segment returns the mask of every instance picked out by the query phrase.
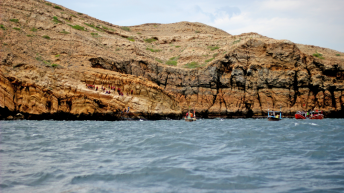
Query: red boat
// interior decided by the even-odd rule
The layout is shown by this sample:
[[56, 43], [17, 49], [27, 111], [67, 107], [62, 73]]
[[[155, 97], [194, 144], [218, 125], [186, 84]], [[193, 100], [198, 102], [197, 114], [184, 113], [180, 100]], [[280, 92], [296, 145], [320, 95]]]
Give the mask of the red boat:
[[323, 116], [322, 111], [321, 111], [315, 110], [317, 111], [310, 111], [309, 113], [307, 112], [301, 111], [303, 112], [299, 111], [295, 114], [295, 119], [322, 119], [324, 118], [324, 114]]
[[312, 119], [323, 119], [324, 118], [324, 114], [323, 116], [322, 111], [318, 112], [320, 111], [311, 111], [309, 117], [307, 118]]

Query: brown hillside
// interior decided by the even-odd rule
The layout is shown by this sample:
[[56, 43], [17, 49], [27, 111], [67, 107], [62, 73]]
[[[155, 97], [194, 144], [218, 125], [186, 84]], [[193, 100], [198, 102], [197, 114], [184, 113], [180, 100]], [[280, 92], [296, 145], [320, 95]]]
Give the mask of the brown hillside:
[[[206, 117], [265, 116], [267, 109], [282, 109], [285, 115], [293, 115], [296, 111], [315, 109], [323, 110], [329, 116], [343, 117], [344, 91], [344, 53], [314, 46], [295, 44], [287, 40], [276, 40], [254, 33], [248, 33], [234, 36], [215, 28], [201, 23], [183, 22], [168, 24], [146, 24], [135, 26], [117, 26], [68, 9], [60, 5], [40, 0], [3, 0], [1, 4], [1, 17], [0, 99], [1, 117], [7, 117], [11, 114], [22, 113], [27, 118], [35, 118], [108, 119], [180, 117], [189, 106], [194, 107], [200, 116]], [[112, 87], [120, 88], [125, 96], [120, 96], [116, 90], [108, 94], [85, 87], [89, 84], [107, 88]], [[129, 105], [131, 113], [121, 113]]]

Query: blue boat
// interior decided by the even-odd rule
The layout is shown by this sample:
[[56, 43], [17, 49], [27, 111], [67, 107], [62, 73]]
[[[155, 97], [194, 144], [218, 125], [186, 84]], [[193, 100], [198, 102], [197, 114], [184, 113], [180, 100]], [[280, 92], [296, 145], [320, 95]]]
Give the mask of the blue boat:
[[268, 108], [268, 120], [271, 121], [278, 121], [282, 120], [282, 114], [281, 109], [280, 107], [280, 111], [270, 111]]

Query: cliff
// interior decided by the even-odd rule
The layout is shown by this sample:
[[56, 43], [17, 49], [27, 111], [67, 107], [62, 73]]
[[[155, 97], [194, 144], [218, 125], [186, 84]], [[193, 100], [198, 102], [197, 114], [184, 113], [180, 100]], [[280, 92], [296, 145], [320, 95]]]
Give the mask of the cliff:
[[[327, 117], [343, 117], [344, 89], [344, 53], [314, 46], [296, 44], [286, 40], [276, 40], [254, 33], [249, 33], [233, 36], [221, 30], [199, 23], [183, 22], [168, 24], [145, 24], [137, 26], [119, 26], [104, 22], [47, 1], [35, 0], [7, 0], [1, 2], [1, 10], [3, 17], [1, 21], [0, 96], [0, 118], [20, 117], [36, 119], [104, 119], [108, 120], [127, 119], [147, 119], [179, 118], [190, 107], [195, 108], [199, 117], [250, 117], [265, 116], [268, 109], [282, 110], [285, 116], [292, 116], [297, 110], [322, 109]], [[123, 97], [113, 90], [107, 95], [100, 89], [103, 85], [109, 91], [109, 86], [122, 89]], [[99, 90], [86, 88], [86, 84], [97, 85]], [[121, 112], [130, 106], [130, 113]]]

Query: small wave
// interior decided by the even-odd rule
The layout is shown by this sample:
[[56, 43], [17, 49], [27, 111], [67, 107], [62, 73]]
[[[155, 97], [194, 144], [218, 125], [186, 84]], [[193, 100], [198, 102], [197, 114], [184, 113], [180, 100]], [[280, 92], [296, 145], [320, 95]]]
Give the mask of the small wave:
[[319, 124], [311, 123], [309, 124], [312, 125], [317, 125]]

